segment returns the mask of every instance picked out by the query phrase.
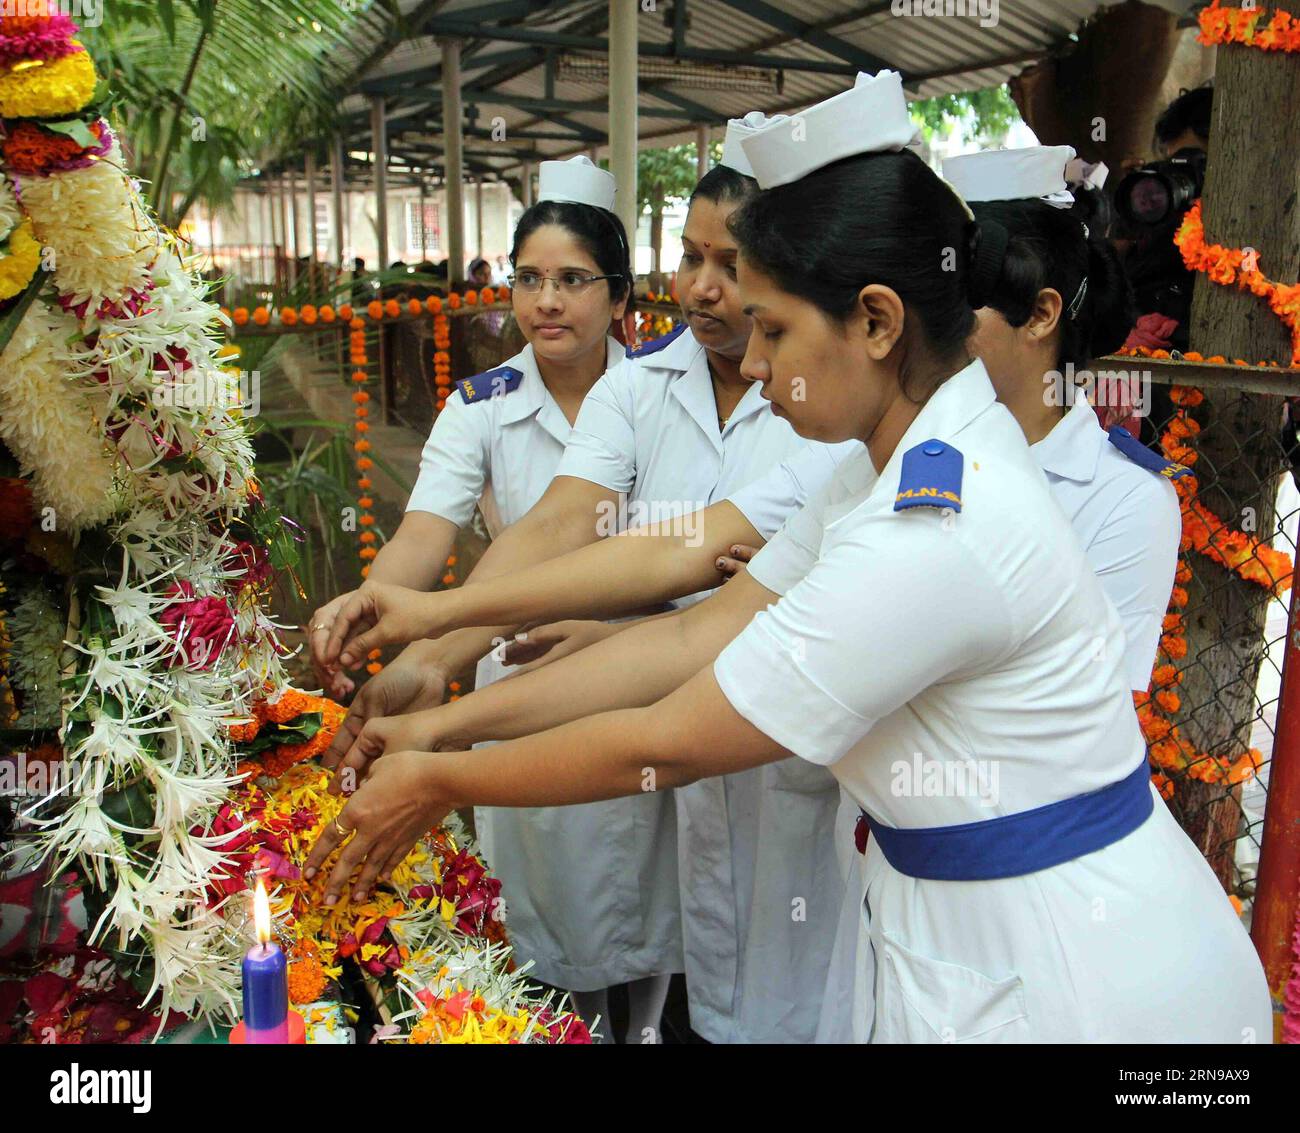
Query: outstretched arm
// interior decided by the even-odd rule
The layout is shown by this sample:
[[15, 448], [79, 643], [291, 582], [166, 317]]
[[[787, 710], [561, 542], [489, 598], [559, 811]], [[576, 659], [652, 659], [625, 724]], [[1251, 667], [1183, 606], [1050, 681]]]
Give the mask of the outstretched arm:
[[347, 767], [357, 773], [386, 752], [467, 747], [480, 740], [502, 740], [527, 735], [607, 709], [648, 705], [676, 689], [717, 656], [757, 613], [777, 597], [747, 575], [740, 575], [712, 597], [672, 616], [647, 620], [539, 670], [497, 682], [449, 704], [424, 711], [369, 721], [356, 738], [340, 737], [324, 761], [333, 767], [341, 758], [340, 779]]
[[469, 805], [548, 806], [589, 802], [683, 785], [705, 777], [733, 773], [785, 758], [791, 754], [738, 714], [722, 692], [710, 668], [704, 668], [679, 689], [651, 707], [606, 712], [546, 732], [479, 751], [433, 754], [403, 751], [381, 760], [333, 824], [328, 822], [305, 864], [310, 879], [342, 841], [336, 828], [355, 832], [331, 872], [324, 901], [333, 905], [358, 867], [362, 867], [354, 886], [354, 899], [362, 899], [377, 880], [387, 878], [418, 837], [442, 820], [450, 810]]
[[612, 617], [719, 585], [725, 578], [716, 564], [733, 544], [761, 544], [762, 538], [737, 507], [725, 500], [709, 507], [657, 525], [637, 529], [492, 580], [492, 586], [473, 585], [429, 595], [398, 594], [388, 603], [384, 594], [373, 594], [367, 605], [365, 586], [338, 618], [327, 650], [338, 648], [346, 665], [355, 663], [372, 649], [418, 636], [437, 637], [463, 627], [491, 627], [478, 631], [479, 657], [490, 650], [494, 637], [505, 636], [521, 625], [573, 617]]

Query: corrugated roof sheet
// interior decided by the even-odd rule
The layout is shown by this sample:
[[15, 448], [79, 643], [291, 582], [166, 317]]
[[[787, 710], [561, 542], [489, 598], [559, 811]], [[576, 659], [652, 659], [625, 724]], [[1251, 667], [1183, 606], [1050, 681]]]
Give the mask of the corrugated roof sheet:
[[[877, 0], [872, 4], [845, 0], [686, 0], [689, 25], [683, 42], [689, 50], [775, 57], [829, 69], [829, 73], [782, 68], [778, 90], [703, 89], [688, 82], [643, 79], [639, 105], [639, 133], [643, 144], [666, 144], [694, 138], [697, 125], [717, 126], [756, 107], [769, 112], [798, 109], [847, 87], [861, 59], [855, 50], [902, 71], [910, 93], [922, 98], [998, 85], [1066, 43], [1084, 20], [1103, 6], [1100, 0], [1002, 0], [981, 6], [976, 0]], [[483, 169], [516, 166], [522, 143], [511, 135], [530, 130], [553, 136], [523, 144], [533, 158], [571, 154], [603, 142], [607, 126], [606, 83], [556, 75], [551, 93], [563, 110], [546, 103], [547, 83], [542, 44], [526, 42], [534, 32], [567, 32], [607, 38], [608, 0], [536, 0], [530, 5], [471, 0], [399, 0], [402, 13], [434, 31], [471, 26], [463, 42], [462, 89], [467, 113], [478, 107], [480, 127], [497, 118], [505, 125], [505, 143], [467, 137], [466, 154]], [[367, 90], [380, 89], [387, 97], [395, 153], [437, 153], [440, 124], [440, 47], [432, 35], [419, 35], [400, 43], [358, 77], [343, 110], [355, 115], [357, 140], [366, 137]], [[642, 12], [638, 26], [640, 45], [671, 45], [673, 0], [657, 0], [652, 12]], [[340, 69], [354, 68], [374, 50], [375, 42], [360, 42], [340, 55]], [[763, 16], [795, 21], [794, 27], [776, 27]], [[1187, 6], [1181, 0], [1157, 0], [1175, 11]], [[574, 48], [557, 48], [559, 56], [590, 54]], [[642, 54], [642, 70], [663, 60]], [[972, 14], [929, 14], [943, 7]], [[520, 99], [542, 104], [519, 106]]]

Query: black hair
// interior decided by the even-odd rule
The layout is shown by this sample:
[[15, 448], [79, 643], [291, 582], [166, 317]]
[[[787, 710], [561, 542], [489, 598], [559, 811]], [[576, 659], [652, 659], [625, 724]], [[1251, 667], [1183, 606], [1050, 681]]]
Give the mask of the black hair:
[[1204, 142], [1208, 142], [1210, 136], [1212, 107], [1214, 91], [1212, 85], [1207, 84], [1189, 90], [1185, 88], [1161, 113], [1155, 125], [1155, 139], [1163, 148], [1189, 130]]
[[[978, 230], [956, 193], [916, 153], [906, 152], [862, 154], [837, 161], [793, 183], [763, 191], [745, 203], [729, 220], [742, 252], [782, 288], [805, 299], [836, 321], [844, 321], [856, 307], [861, 288], [874, 283], [893, 288], [906, 307], [905, 351], [912, 342], [933, 362], [947, 363], [966, 356], [966, 342], [974, 327], [974, 310], [969, 295], [972, 256], [977, 248]], [[908, 353], [904, 353], [901, 373], [904, 390], [908, 382]]]
[[619, 277], [607, 281], [612, 303], [630, 296], [634, 283], [627, 237], [622, 223], [616, 215], [600, 207], [573, 202], [546, 200], [533, 205], [524, 212], [517, 225], [509, 258], [512, 268], [516, 265], [519, 253], [528, 238], [538, 229], [547, 225], [555, 225], [564, 229], [579, 242], [599, 267], [601, 274]]
[[688, 207], [698, 199], [707, 200], [715, 204], [732, 203], [742, 203], [757, 194], [758, 188], [756, 180], [724, 165], [715, 165], [699, 181], [690, 195]]
[[[1067, 362], [1081, 369], [1095, 358], [1112, 352], [1123, 344], [1135, 320], [1132, 288], [1114, 248], [1097, 232], [1085, 233], [1084, 224], [1069, 210], [1059, 209], [1035, 199], [973, 203], [972, 207], [981, 225], [1001, 224], [1010, 235], [1000, 274], [986, 301], [1014, 327], [1025, 325], [1040, 291], [1050, 287], [1062, 295], [1057, 366], [1063, 373]], [[1073, 318], [1070, 313], [1071, 302], [1078, 302]]]

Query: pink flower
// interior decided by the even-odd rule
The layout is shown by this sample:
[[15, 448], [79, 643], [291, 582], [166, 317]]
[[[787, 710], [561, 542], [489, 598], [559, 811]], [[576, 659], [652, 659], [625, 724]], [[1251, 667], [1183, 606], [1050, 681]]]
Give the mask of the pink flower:
[[159, 614], [159, 621], [176, 643], [179, 652], [172, 658], [172, 664], [184, 663], [188, 667], [206, 671], [212, 667], [229, 641], [235, 626], [234, 615], [224, 599], [214, 597], [195, 598], [192, 583], [183, 582], [170, 586], [168, 596], [176, 599]]
[[270, 579], [274, 572], [265, 549], [247, 540], [238, 540], [233, 543], [231, 552], [225, 560], [226, 568], [233, 572], [239, 572], [243, 577], [232, 581], [232, 585], [258, 584]]

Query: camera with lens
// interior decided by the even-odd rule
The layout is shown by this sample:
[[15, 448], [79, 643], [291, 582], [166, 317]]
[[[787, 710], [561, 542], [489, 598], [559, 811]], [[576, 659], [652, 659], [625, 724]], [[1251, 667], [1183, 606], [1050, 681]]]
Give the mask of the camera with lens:
[[1145, 165], [1128, 173], [1116, 188], [1115, 205], [1120, 214], [1133, 225], [1148, 228], [1158, 226], [1186, 211], [1201, 194], [1205, 179], [1206, 153], [1202, 150], [1189, 147], [1180, 150], [1168, 159]]

